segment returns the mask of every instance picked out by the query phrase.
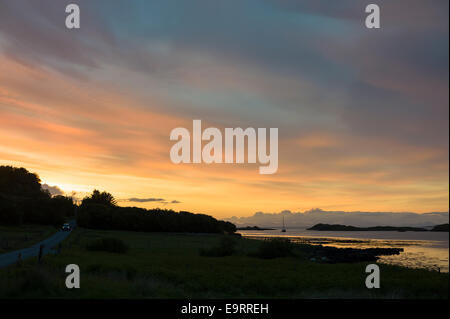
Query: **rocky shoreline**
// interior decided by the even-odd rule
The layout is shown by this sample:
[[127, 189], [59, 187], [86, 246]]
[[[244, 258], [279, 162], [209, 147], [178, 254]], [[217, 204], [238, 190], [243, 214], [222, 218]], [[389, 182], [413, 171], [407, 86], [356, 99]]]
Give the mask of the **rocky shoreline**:
[[344, 263], [367, 262], [376, 262], [380, 256], [397, 255], [403, 252], [403, 248], [367, 248], [363, 249], [353, 248], [340, 248], [318, 245], [311, 245], [301, 244], [301, 249], [311, 261], [330, 263]]

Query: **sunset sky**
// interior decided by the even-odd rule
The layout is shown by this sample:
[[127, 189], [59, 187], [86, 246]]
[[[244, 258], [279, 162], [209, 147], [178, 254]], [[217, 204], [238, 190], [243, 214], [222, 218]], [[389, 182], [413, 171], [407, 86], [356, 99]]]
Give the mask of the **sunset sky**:
[[[363, 1], [220, 0], [100, 1], [0, 0], [0, 164], [24, 167], [40, 176], [42, 182], [81, 197], [95, 188], [111, 192], [122, 205], [169, 208], [210, 214], [216, 217], [247, 216], [257, 212], [302, 211], [318, 207], [326, 210], [412, 212], [449, 211], [449, 83], [448, 0]], [[173, 164], [170, 160], [170, 131], [178, 126], [192, 130], [193, 119], [201, 119], [204, 127], [279, 128], [279, 161], [277, 174], [260, 176], [257, 164]], [[381, 29], [367, 29], [364, 24], [366, 4], [378, 3], [381, 9]], [[71, 2], [79, 4], [81, 11], [81, 29], [65, 28], [65, 6]]]

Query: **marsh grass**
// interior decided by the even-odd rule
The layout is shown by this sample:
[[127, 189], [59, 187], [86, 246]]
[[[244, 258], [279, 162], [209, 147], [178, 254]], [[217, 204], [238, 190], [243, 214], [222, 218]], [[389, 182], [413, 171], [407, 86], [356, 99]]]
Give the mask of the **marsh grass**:
[[90, 251], [103, 251], [115, 253], [125, 254], [129, 249], [128, 245], [122, 240], [118, 238], [110, 237], [106, 237], [108, 238], [98, 238], [91, 241], [86, 245], [86, 249]]
[[225, 236], [221, 237], [217, 245], [211, 247], [210, 249], [200, 248], [200, 256], [213, 257], [222, 257], [229, 256], [233, 255], [236, 251], [236, 240], [230, 236]]
[[[61, 254], [45, 256], [43, 264], [38, 265], [35, 259], [27, 260], [22, 267], [16, 266], [0, 269], [0, 298], [448, 298], [449, 275], [425, 270], [416, 270], [380, 264], [381, 274], [381, 288], [369, 290], [365, 287], [365, 268], [368, 263], [336, 264], [314, 263], [303, 257], [301, 246], [293, 246], [291, 256], [266, 259], [248, 256], [258, 252], [262, 242], [243, 238], [235, 240], [233, 255], [212, 258], [199, 255], [200, 249], [211, 249], [223, 240], [224, 235], [203, 235], [106, 231], [95, 231], [77, 228], [64, 243]], [[94, 239], [110, 237], [118, 238], [131, 248], [125, 255], [101, 251], [90, 251], [85, 248], [87, 243]], [[65, 266], [72, 263], [79, 264], [81, 272], [81, 289], [65, 289]]]
[[291, 243], [289, 239], [273, 238], [274, 239], [263, 240], [261, 243], [257, 252], [254, 256], [266, 259], [271, 259], [276, 258], [293, 256], [294, 244]]

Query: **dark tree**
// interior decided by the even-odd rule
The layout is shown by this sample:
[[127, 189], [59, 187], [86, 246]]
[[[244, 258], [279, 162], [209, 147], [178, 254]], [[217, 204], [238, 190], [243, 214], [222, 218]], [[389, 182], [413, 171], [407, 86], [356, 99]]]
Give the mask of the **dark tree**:
[[98, 190], [94, 190], [91, 196], [88, 196], [83, 199], [82, 204], [83, 206], [89, 204], [96, 204], [108, 206], [116, 206], [117, 203], [113, 195], [105, 191], [101, 192]]
[[75, 213], [75, 205], [72, 197], [60, 195], [56, 195], [51, 198], [52, 206], [57, 210], [61, 212], [64, 216], [69, 217], [73, 217]]
[[9, 166], [0, 166], [0, 224], [19, 225], [23, 223], [30, 224], [41, 224], [58, 225], [64, 222], [65, 217], [69, 214], [73, 214], [73, 203], [71, 199], [60, 197], [51, 198], [49, 191], [42, 190], [39, 177], [23, 168], [17, 168]]
[[10, 166], [0, 166], [0, 193], [7, 195], [13, 196], [30, 197], [35, 197], [44, 196], [47, 194], [41, 188], [40, 179], [36, 174], [28, 172], [25, 168], [17, 168]]

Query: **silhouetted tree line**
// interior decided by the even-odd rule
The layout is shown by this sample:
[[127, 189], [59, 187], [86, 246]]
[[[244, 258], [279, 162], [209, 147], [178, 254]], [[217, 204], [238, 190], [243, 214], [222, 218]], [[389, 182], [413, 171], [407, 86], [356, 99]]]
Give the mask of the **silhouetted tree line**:
[[5, 225], [37, 224], [54, 225], [59, 225], [63, 223], [66, 217], [74, 216], [74, 206], [72, 198], [59, 195], [52, 197], [48, 191], [41, 188], [41, 182], [39, 178], [36, 174], [28, 172], [25, 168], [17, 168], [10, 166], [0, 166], [0, 224]]
[[236, 229], [235, 225], [231, 223], [218, 220], [210, 216], [202, 214], [194, 214], [189, 212], [181, 211], [178, 213], [172, 210], [162, 209], [148, 209], [133, 207], [119, 207], [111, 194], [95, 190], [92, 195], [83, 199], [81, 206], [77, 214], [77, 224], [82, 227], [107, 230], [121, 230], [151, 232], [180, 232], [213, 233], [234, 233]]
[[[195, 214], [182, 211], [178, 213], [172, 210], [160, 209], [153, 209], [149, 210], [135, 207], [118, 207], [115, 198], [109, 193], [96, 190], [89, 196], [84, 198], [77, 214], [77, 222], [79, 226], [89, 228], [98, 229], [158, 232], [194, 232], [217, 233], [232, 233], [236, 231], [235, 225], [231, 223], [217, 220], [210, 216], [202, 214]], [[71, 197], [59, 196], [53, 196], [46, 190], [42, 189], [40, 179], [36, 174], [28, 172], [25, 168], [17, 168], [9, 166], [0, 166], [0, 224], [5, 225], [38, 224], [60, 225], [64, 222], [66, 217], [74, 216], [75, 206]]]

